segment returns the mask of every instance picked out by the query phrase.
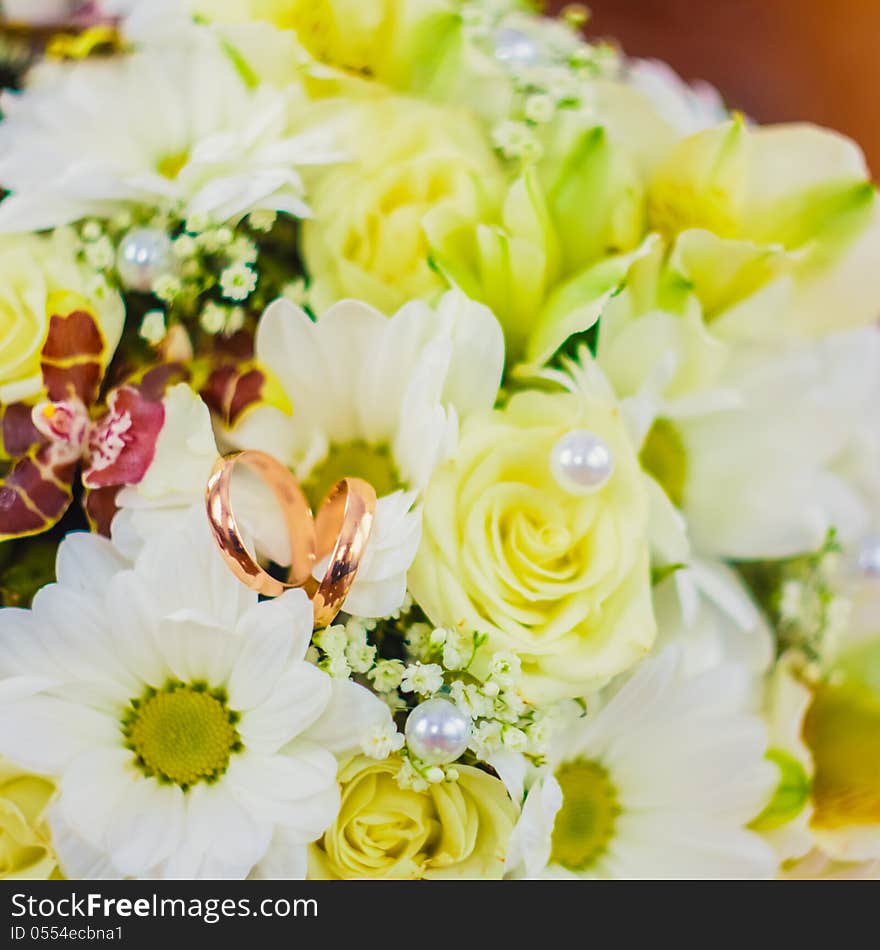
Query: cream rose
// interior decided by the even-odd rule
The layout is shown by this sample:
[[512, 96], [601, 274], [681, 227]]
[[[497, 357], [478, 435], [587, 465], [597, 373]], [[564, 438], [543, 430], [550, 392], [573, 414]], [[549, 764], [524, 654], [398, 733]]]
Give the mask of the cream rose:
[[314, 216], [304, 224], [303, 237], [306, 266], [314, 282], [312, 297], [319, 310], [342, 298], [358, 298], [390, 314], [410, 299], [435, 297], [448, 285], [431, 267], [424, 223], [427, 214], [452, 209], [468, 218], [476, 218], [478, 210], [495, 199], [501, 183], [501, 173], [483, 132], [473, 116], [459, 109], [435, 106], [398, 97], [361, 102], [344, 117], [340, 144], [354, 159], [321, 172], [309, 196]]
[[[512, 651], [521, 657], [526, 698], [533, 701], [582, 696], [632, 665], [648, 651], [655, 637], [647, 533], [649, 495], [647, 485], [616, 405], [608, 397], [577, 386], [570, 391], [526, 391], [514, 396], [505, 408], [471, 418], [465, 423], [455, 459], [437, 471], [426, 493], [423, 541], [410, 575], [410, 590], [435, 624], [487, 633], [494, 649]], [[591, 494], [575, 494], [558, 482], [551, 468], [551, 452], [562, 437], [575, 430], [587, 430], [604, 441], [613, 458], [613, 472], [602, 488]]]
[[48, 779], [22, 771], [5, 760], [0, 759], [0, 879], [46, 879], [59, 876], [57, 860], [51, 847], [49, 831], [44, 819], [45, 810], [54, 793], [54, 784]]
[[503, 874], [508, 842], [517, 818], [517, 810], [500, 780], [471, 766], [456, 766], [459, 780], [430, 785], [424, 792], [401, 788], [394, 777], [401, 764], [397, 757], [379, 762], [361, 756], [344, 767], [339, 776], [343, 799], [337, 820], [310, 849], [308, 877], [322, 879], [500, 879]]
[[90, 283], [90, 275], [78, 264], [63, 232], [50, 238], [31, 235], [9, 235], [0, 239], [0, 403], [9, 403], [29, 398], [39, 393], [42, 386], [40, 356], [53, 313], [83, 307], [95, 315], [104, 337], [106, 362], [115, 349], [122, 329], [124, 310], [120, 297], [102, 284]]

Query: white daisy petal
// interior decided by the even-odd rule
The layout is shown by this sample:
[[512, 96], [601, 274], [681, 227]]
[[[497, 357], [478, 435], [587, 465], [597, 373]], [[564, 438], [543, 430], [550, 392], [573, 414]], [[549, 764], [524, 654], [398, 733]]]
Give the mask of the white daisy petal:
[[336, 760], [319, 747], [309, 742], [298, 741], [288, 746], [283, 755], [242, 757], [231, 764], [229, 781], [238, 796], [261, 814], [269, 816], [285, 828], [289, 837], [303, 843], [317, 839], [336, 817], [339, 805], [339, 791], [336, 782]]
[[58, 549], [56, 564], [56, 576], [59, 584], [68, 589], [75, 590], [94, 597], [101, 597], [114, 575], [131, 566], [110, 541], [98, 535], [79, 532], [72, 532], [66, 536]]
[[65, 771], [60, 783], [61, 796], [60, 805], [64, 818], [76, 834], [80, 835], [88, 844], [97, 849], [107, 850], [108, 831], [115, 809], [131, 793], [135, 768], [132, 753], [118, 746], [93, 748], [78, 755]]
[[363, 737], [376, 727], [390, 722], [390, 713], [386, 704], [365, 688], [349, 680], [332, 679], [332, 699], [328, 704], [325, 711], [302, 736], [340, 756], [358, 749]]
[[113, 864], [123, 875], [138, 876], [144, 874], [176, 850], [182, 837], [185, 807], [183, 791], [174, 785], [161, 786], [153, 779], [144, 777], [132, 784], [116, 807], [108, 823], [106, 843]]
[[60, 805], [56, 802], [46, 811], [52, 835], [52, 844], [58, 859], [59, 866], [66, 880], [115, 880], [121, 876], [119, 870], [113, 865], [107, 853], [90, 845], [74, 831], [64, 817]]
[[118, 726], [111, 718], [97, 711], [47, 695], [36, 695], [9, 702], [0, 702], [0, 753], [22, 766], [42, 774], [60, 774], [72, 759], [90, 748], [109, 749], [118, 738]]
[[290, 590], [274, 600], [260, 603], [250, 609], [239, 621], [235, 632], [244, 642], [228, 683], [230, 704], [237, 710], [247, 710], [259, 705], [275, 687], [279, 676], [290, 658], [302, 659], [310, 643], [313, 624], [313, 606], [303, 590]]
[[238, 730], [246, 746], [267, 753], [273, 752], [296, 736], [303, 734], [324, 713], [334, 696], [331, 679], [315, 667], [305, 663], [299, 663], [291, 668], [276, 680], [272, 693], [257, 707], [245, 711], [238, 726]]
[[290, 833], [285, 828], [278, 828], [275, 833], [267, 853], [256, 866], [249, 878], [256, 880], [305, 880], [307, 872], [307, 846], [300, 841], [298, 836]]

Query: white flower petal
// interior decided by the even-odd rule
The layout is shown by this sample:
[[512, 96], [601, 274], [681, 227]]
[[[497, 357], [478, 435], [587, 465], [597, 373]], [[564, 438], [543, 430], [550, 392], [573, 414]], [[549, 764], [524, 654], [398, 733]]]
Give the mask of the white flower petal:
[[363, 737], [376, 727], [390, 722], [390, 713], [387, 705], [367, 689], [349, 680], [331, 679], [332, 695], [319, 719], [302, 736], [340, 756], [356, 750], [360, 745]]
[[236, 795], [252, 809], [284, 826], [290, 839], [303, 843], [317, 839], [334, 819], [338, 811], [340, 798], [336, 777], [336, 760], [324, 750], [309, 742], [298, 741], [288, 746], [283, 755], [269, 756], [246, 755], [230, 763], [228, 780]]
[[249, 877], [254, 880], [305, 880], [307, 872], [307, 847], [296, 834], [291, 834], [284, 828], [278, 828], [273, 836], [272, 842], [266, 854], [256, 866]]
[[113, 577], [130, 566], [127, 561], [109, 540], [93, 533], [73, 532], [65, 537], [58, 549], [56, 564], [56, 576], [59, 584], [66, 588], [94, 597], [101, 597]]
[[47, 812], [47, 817], [51, 830], [53, 848], [58, 858], [59, 865], [66, 880], [115, 880], [121, 877], [120, 871], [113, 864], [105, 852], [95, 848], [76, 833], [65, 819], [60, 805], [56, 801]]
[[327, 674], [310, 664], [300, 663], [291, 667], [276, 680], [272, 691], [259, 706], [245, 711], [238, 726], [238, 730], [246, 747], [270, 754], [295, 737], [301, 735], [322, 716], [333, 694], [332, 680]]
[[127, 876], [140, 877], [175, 851], [181, 841], [184, 824], [184, 795], [179, 787], [172, 785], [161, 786], [154, 779], [142, 777], [131, 784], [111, 815], [107, 817], [106, 846], [111, 855], [112, 864]]
[[14, 701], [0, 703], [0, 753], [21, 766], [43, 774], [60, 774], [75, 757], [91, 748], [109, 748], [119, 740], [119, 724], [100, 712], [49, 695], [35, 695]]
[[237, 710], [248, 710], [265, 701], [267, 694], [275, 688], [278, 678], [291, 659], [303, 659], [310, 643], [313, 625], [313, 606], [303, 590], [288, 590], [280, 597], [260, 603], [250, 609], [238, 622], [235, 633], [243, 639], [243, 647], [228, 682], [230, 704]]
[[72, 830], [95, 848], [106, 852], [109, 823], [116, 808], [132, 791], [138, 777], [131, 752], [118, 745], [106, 748], [92, 748], [77, 756], [65, 771], [60, 783], [60, 802], [62, 814]]

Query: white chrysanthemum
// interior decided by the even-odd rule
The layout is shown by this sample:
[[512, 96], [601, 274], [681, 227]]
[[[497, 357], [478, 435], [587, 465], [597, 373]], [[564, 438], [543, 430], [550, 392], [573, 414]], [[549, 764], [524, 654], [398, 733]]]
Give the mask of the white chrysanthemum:
[[188, 42], [146, 49], [112, 59], [42, 66], [25, 92], [3, 94], [4, 121], [0, 130], [0, 184], [11, 192], [0, 208], [0, 230], [9, 232], [50, 228], [87, 217], [107, 217], [129, 205], [178, 207], [183, 215], [202, 215], [218, 221], [231, 220], [257, 208], [305, 215], [304, 184], [296, 167], [339, 160], [328, 125], [295, 132], [292, 117], [298, 107], [296, 87], [282, 91], [265, 83], [252, 89], [216, 36], [194, 28]]
[[[674, 396], [664, 394], [677, 367], [685, 358], [688, 343], [662, 338], [664, 355], [624, 402], [637, 441], [645, 438], [641, 458], [684, 513], [694, 549], [704, 556], [735, 559], [783, 558], [818, 549], [833, 526], [844, 543], [861, 537], [880, 498], [876, 474], [880, 453], [880, 428], [876, 421], [876, 407], [880, 394], [880, 333], [871, 328], [838, 333], [817, 341], [727, 353], [723, 370], [710, 386], [696, 380]], [[701, 365], [708, 373], [711, 360], [708, 350]]]
[[387, 708], [368, 691], [348, 681], [335, 681], [304, 659], [312, 631], [312, 606], [299, 589], [262, 604], [232, 576], [217, 553], [202, 515], [148, 542], [132, 567], [107, 540], [88, 534], [69, 535], [58, 552], [58, 582], [38, 592], [32, 610], [3, 609], [0, 621], [0, 752], [23, 767], [58, 778], [60, 793], [50, 821], [67, 874], [139, 877], [241, 877], [269, 868], [279, 876], [303, 875], [305, 844], [317, 838], [335, 817], [339, 800], [336, 755], [356, 750], [374, 726], [389, 722]]
[[760, 719], [741, 711], [743, 680], [740, 669], [730, 664], [691, 678], [683, 672], [679, 651], [669, 648], [657, 657], [645, 661], [601, 709], [574, 722], [555, 742], [546, 765], [530, 789], [511, 843], [509, 866], [527, 877], [638, 879], [703, 879], [770, 878], [777, 863], [767, 843], [745, 827], [765, 806], [777, 778], [775, 769], [764, 758], [767, 737]]

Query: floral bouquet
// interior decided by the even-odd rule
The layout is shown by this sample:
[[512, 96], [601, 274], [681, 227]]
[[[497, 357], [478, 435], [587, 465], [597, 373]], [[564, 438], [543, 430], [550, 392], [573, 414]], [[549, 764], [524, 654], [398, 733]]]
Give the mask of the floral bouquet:
[[3, 28], [29, 47], [3, 97], [0, 141], [0, 711], [0, 875], [33, 878], [737, 878], [878, 876], [880, 863], [880, 209], [863, 157], [851, 141], [809, 125], [758, 126], [662, 66], [583, 39], [583, 7], [550, 20], [520, 0], [116, 0], [83, 8], [71, 19]]

